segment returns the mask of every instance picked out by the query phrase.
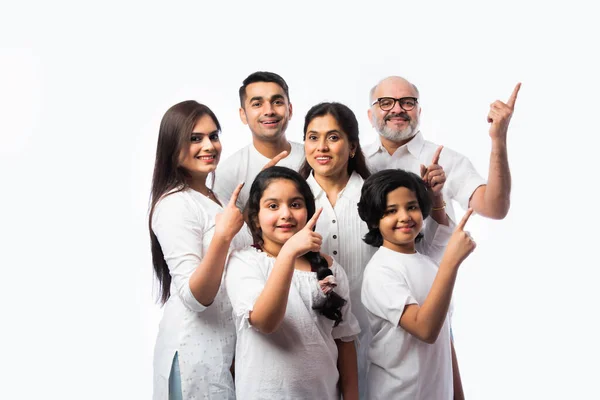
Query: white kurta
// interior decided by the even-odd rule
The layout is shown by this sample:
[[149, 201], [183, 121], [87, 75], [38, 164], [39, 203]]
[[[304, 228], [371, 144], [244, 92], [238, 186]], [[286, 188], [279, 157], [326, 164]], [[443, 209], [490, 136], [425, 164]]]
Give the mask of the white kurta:
[[275, 333], [263, 334], [249, 324], [249, 314], [262, 291], [276, 260], [251, 246], [244, 250], [232, 252], [227, 269], [226, 282], [227, 290], [233, 306], [237, 332], [235, 383], [237, 399], [339, 399], [337, 386], [339, 378], [337, 366], [338, 352], [335, 340], [353, 341], [360, 330], [351, 308], [351, 302], [348, 297], [348, 281], [344, 271], [335, 261], [331, 268], [338, 284], [335, 291], [349, 302], [342, 308], [343, 320], [337, 327], [333, 327], [334, 322], [312, 309], [325, 298], [318, 284], [315, 272], [294, 270], [284, 319]]
[[[174, 355], [178, 351], [183, 399], [235, 399], [233, 380], [229, 370], [232, 363], [235, 345], [235, 329], [230, 302], [222, 284], [212, 304], [206, 307], [196, 300], [189, 287], [189, 277], [204, 257], [214, 233], [216, 214], [223, 211], [221, 207], [201, 194], [191, 189], [169, 195], [160, 200], [155, 209], [152, 221], [152, 228], [158, 239], [171, 275], [170, 297], [164, 306], [163, 314], [155, 347], [154, 364], [154, 400], [168, 399], [168, 380]], [[245, 225], [232, 243], [231, 248], [245, 247], [250, 242], [250, 236]]]
[[[361, 291], [363, 279], [363, 273], [366, 265], [378, 248], [366, 244], [363, 239], [368, 231], [367, 224], [358, 216], [357, 205], [360, 200], [363, 178], [355, 172], [351, 176], [345, 188], [339, 193], [333, 208], [324, 190], [319, 185], [312, 174], [306, 179], [315, 197], [316, 207], [322, 207], [323, 210], [314, 230], [323, 236], [321, 251], [332, 256], [342, 266], [348, 277], [353, 312], [359, 323], [361, 331], [359, 337], [357, 353], [358, 357], [359, 387], [362, 399], [366, 392], [367, 352], [371, 337], [367, 312], [361, 301]], [[425, 237], [417, 245], [417, 251], [437, 259], [441, 259], [442, 254], [452, 232], [452, 226], [448, 227], [438, 224], [432, 219], [428, 217], [422, 231]]]
[[[258, 174], [270, 160], [258, 152], [252, 143], [239, 150], [218, 165], [215, 176], [215, 180], [213, 189], [220, 199], [230, 199], [235, 189], [240, 183], [245, 182], [239, 196], [236, 205], [243, 210], [245, 206], [249, 196], [251, 185]], [[291, 150], [289, 155], [276, 165], [290, 168], [298, 172], [304, 160], [304, 147], [301, 143], [290, 142], [291, 146]]]
[[369, 314], [370, 329], [373, 335], [368, 354], [369, 361], [368, 380], [368, 399], [386, 400], [390, 399], [405, 400], [452, 400], [453, 394], [450, 325], [447, 317], [435, 343], [428, 344], [416, 338], [399, 326], [399, 322], [406, 305], [413, 304], [423, 305], [438, 270], [436, 263], [423, 254], [402, 254], [381, 246], [365, 268], [362, 291], [362, 301]]
[[[434, 154], [439, 146], [425, 139], [419, 131], [408, 143], [400, 147], [391, 156], [382, 145], [379, 137], [372, 144], [365, 146], [363, 152], [366, 158], [368, 165], [373, 173], [384, 169], [400, 168], [420, 175], [420, 165], [430, 166]], [[476, 189], [480, 186], [486, 184], [486, 180], [476, 171], [469, 159], [454, 150], [444, 147], [440, 156], [439, 163], [444, 169], [447, 179], [442, 190], [444, 198], [447, 202], [446, 211], [448, 215], [452, 220], [456, 221], [452, 200], [457, 201], [464, 210], [468, 209], [469, 200]]]

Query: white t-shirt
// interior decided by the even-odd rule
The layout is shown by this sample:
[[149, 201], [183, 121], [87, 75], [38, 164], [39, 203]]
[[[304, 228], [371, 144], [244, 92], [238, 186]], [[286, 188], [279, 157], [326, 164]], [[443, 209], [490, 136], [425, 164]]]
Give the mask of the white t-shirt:
[[[234, 153], [226, 160], [219, 163], [215, 174], [215, 178], [213, 190], [219, 198], [229, 201], [235, 189], [240, 183], [245, 182], [236, 204], [240, 209], [244, 208], [248, 199], [251, 186], [255, 178], [270, 160], [257, 151], [252, 143]], [[291, 147], [290, 154], [276, 165], [290, 168], [298, 172], [304, 160], [304, 145], [290, 141]]]
[[351, 302], [348, 295], [348, 281], [344, 271], [335, 261], [330, 268], [338, 284], [334, 291], [348, 301], [342, 309], [343, 320], [337, 327], [333, 327], [334, 321], [313, 310], [313, 306], [325, 300], [314, 272], [294, 270], [284, 319], [276, 331], [270, 334], [263, 334], [249, 324], [249, 314], [262, 291], [276, 260], [251, 246], [243, 250], [232, 252], [227, 268], [226, 285], [233, 308], [237, 331], [235, 382], [238, 399], [339, 399], [337, 386], [339, 378], [337, 366], [338, 351], [335, 339], [353, 341], [360, 330], [357, 321], [351, 311]]
[[[174, 354], [178, 352], [183, 398], [203, 398], [208, 395], [213, 399], [235, 399], [233, 380], [229, 370], [233, 359], [235, 344], [235, 329], [230, 302], [222, 284], [212, 304], [206, 307], [196, 300], [189, 287], [189, 278], [204, 257], [214, 234], [216, 213], [224, 211], [219, 205], [192, 189], [187, 189], [166, 196], [159, 201], [153, 213], [152, 228], [158, 239], [171, 275], [170, 297], [164, 306], [154, 353], [154, 399], [166, 399], [168, 395], [168, 381]], [[251, 237], [245, 225], [232, 242], [231, 249], [244, 247], [251, 243]]]
[[453, 399], [453, 383], [451, 349], [450, 326], [447, 316], [435, 344], [428, 344], [418, 339], [400, 327], [399, 322], [406, 305], [413, 304], [423, 305], [438, 271], [437, 265], [428, 257], [418, 253], [406, 255], [381, 246], [365, 268], [362, 291], [362, 301], [368, 312], [370, 327], [373, 336], [368, 353], [369, 364], [368, 375], [368, 399], [429, 400]]
[[[359, 323], [361, 331], [359, 337], [357, 353], [358, 358], [359, 388], [362, 399], [366, 391], [367, 352], [371, 337], [367, 312], [361, 302], [361, 292], [364, 270], [368, 262], [378, 249], [365, 243], [363, 239], [368, 231], [367, 225], [358, 215], [357, 205], [360, 200], [361, 192], [364, 180], [358, 173], [353, 172], [345, 188], [339, 194], [333, 208], [326, 193], [315, 180], [313, 173], [306, 179], [315, 197], [316, 209], [322, 206], [323, 210], [316, 225], [315, 231], [323, 236], [321, 251], [326, 254], [331, 255], [344, 269], [348, 278], [353, 312]], [[422, 230], [424, 237], [417, 245], [417, 251], [439, 260], [452, 233], [452, 226], [446, 226], [440, 225], [431, 218], [427, 218]]]
[[[429, 166], [439, 145], [425, 140], [420, 130], [409, 142], [398, 148], [391, 156], [383, 146], [379, 137], [372, 144], [365, 146], [363, 151], [369, 167], [372, 172], [376, 172], [385, 169], [400, 168], [415, 173], [420, 176], [420, 165]], [[486, 180], [480, 176], [468, 158], [444, 146], [440, 156], [439, 165], [443, 167], [447, 179], [442, 190], [444, 198], [447, 202], [446, 211], [449, 217], [455, 221], [455, 212], [451, 200], [457, 201], [464, 210], [468, 209], [469, 200], [476, 189], [480, 186], [486, 184]]]

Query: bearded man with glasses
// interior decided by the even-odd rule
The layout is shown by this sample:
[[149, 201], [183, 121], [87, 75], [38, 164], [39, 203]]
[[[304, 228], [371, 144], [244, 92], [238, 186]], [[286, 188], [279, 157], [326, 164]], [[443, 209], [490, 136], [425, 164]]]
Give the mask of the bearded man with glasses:
[[471, 208], [478, 214], [493, 219], [502, 219], [507, 215], [510, 205], [511, 177], [508, 163], [506, 138], [520, 84], [516, 85], [507, 103], [497, 100], [491, 104], [487, 119], [491, 124], [489, 132], [492, 143], [488, 176], [487, 181], [476, 171], [469, 159], [457, 152], [437, 145], [424, 139], [419, 129], [420, 109], [418, 88], [403, 77], [391, 76], [380, 81], [370, 92], [370, 107], [368, 115], [372, 125], [380, 135], [377, 141], [363, 148], [365, 156], [372, 172], [390, 168], [399, 168], [419, 174], [424, 178], [436, 195], [433, 210], [444, 208], [448, 217], [455, 222], [455, 216], [451, 201], [447, 204], [441, 199], [456, 200], [464, 210]]

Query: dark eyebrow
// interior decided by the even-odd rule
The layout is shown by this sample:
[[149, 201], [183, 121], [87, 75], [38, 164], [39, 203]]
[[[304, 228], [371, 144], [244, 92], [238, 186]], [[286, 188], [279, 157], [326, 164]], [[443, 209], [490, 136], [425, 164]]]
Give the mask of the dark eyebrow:
[[261, 96], [255, 96], [251, 98], [250, 98], [249, 102], [257, 101], [258, 99], [258, 101], [263, 100], [263, 97]]
[[[266, 202], [271, 201], [280, 202], [281, 200], [282, 199], [274, 198], [267, 198], [262, 201], [263, 203]], [[291, 199], [289, 200], [292, 201], [297, 201], [299, 200], [304, 202], [305, 201], [304, 197], [300, 196], [298, 196]]]
[[216, 130], [211, 132], [204, 134], [206, 133], [200, 132], [192, 132], [192, 135], [205, 135], [209, 136], [215, 134], [219, 134], [219, 130]]
[[[341, 135], [342, 133], [342, 132], [335, 129], [331, 130], [330, 130], [325, 133], [327, 136], [327, 134], [336, 133]], [[318, 134], [320, 132], [313, 130], [311, 130], [307, 133], [314, 133]]]

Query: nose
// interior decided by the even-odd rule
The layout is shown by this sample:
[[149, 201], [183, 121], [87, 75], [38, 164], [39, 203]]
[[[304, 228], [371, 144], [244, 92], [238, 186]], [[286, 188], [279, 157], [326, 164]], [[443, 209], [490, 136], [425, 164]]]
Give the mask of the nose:
[[203, 140], [202, 143], [202, 150], [205, 151], [210, 151], [214, 149], [214, 145], [211, 139], [206, 135]]
[[265, 102], [264, 105], [264, 113], [266, 116], [270, 116], [274, 114], [274, 109], [273, 105], [269, 102]]
[[280, 219], [284, 220], [288, 220], [290, 219], [292, 215], [291, 210], [287, 205], [281, 205], [280, 208]]
[[411, 220], [413, 220], [412, 219], [409, 213], [406, 209], [400, 209], [398, 212], [398, 218], [399, 222], [407, 222]]
[[395, 101], [393, 108], [388, 111], [389, 113], [393, 113], [397, 114], [401, 113], [405, 113], [405, 110], [400, 106], [400, 102], [399, 101]]
[[327, 142], [326, 137], [322, 137], [318, 142], [318, 146], [317, 147], [319, 151], [324, 152], [329, 151]]

